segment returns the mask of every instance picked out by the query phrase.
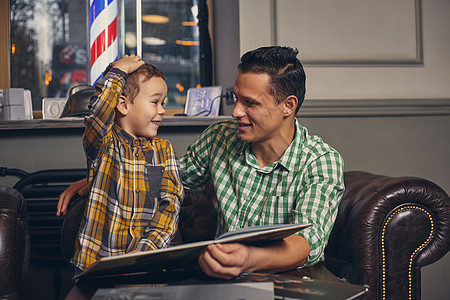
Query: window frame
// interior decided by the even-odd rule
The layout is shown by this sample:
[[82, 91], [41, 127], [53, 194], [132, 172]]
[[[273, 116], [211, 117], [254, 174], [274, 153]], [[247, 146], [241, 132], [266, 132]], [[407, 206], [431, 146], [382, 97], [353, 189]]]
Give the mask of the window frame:
[[0, 68], [3, 72], [0, 72], [0, 89], [10, 88], [10, 30], [9, 1], [0, 1]]

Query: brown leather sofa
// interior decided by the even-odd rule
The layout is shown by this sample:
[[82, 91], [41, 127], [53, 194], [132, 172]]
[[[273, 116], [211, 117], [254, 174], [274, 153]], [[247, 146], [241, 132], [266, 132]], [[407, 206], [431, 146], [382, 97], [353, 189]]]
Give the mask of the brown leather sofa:
[[21, 286], [27, 271], [30, 253], [29, 234], [29, 226], [28, 215], [24, 199], [18, 191], [12, 188], [6, 187], [0, 187], [0, 299], [20, 299]]
[[[390, 177], [361, 172], [345, 172], [346, 190], [340, 205], [337, 219], [325, 251], [325, 262], [321, 263], [337, 277], [350, 283], [365, 284], [370, 286], [369, 292], [364, 295], [363, 299], [421, 299], [421, 282], [420, 271], [421, 267], [434, 263], [446, 254], [450, 247], [450, 198], [438, 185], [424, 179], [411, 177]], [[214, 191], [208, 186], [205, 190], [188, 192], [182, 208], [180, 218], [179, 235], [174, 243], [197, 241], [210, 238], [215, 234], [216, 215]], [[62, 244], [64, 257], [69, 260], [73, 252], [74, 240], [83, 209], [83, 200], [73, 205], [64, 221], [62, 231]], [[3, 291], [3, 281], [0, 281], [0, 290]], [[314, 270], [309, 273], [314, 280]]]
[[[336, 221], [325, 250], [325, 260], [322, 264], [337, 277], [347, 282], [369, 286], [369, 292], [359, 299], [421, 299], [421, 267], [434, 263], [446, 254], [450, 249], [450, 200], [448, 194], [437, 185], [427, 180], [413, 177], [391, 177], [356, 171], [344, 173], [346, 190], [340, 204]], [[186, 202], [181, 215], [180, 230], [184, 240], [195, 241], [211, 235], [212, 224], [216, 220], [206, 219], [208, 215], [215, 217], [215, 211], [207, 199], [215, 196], [211, 190], [194, 194], [188, 194], [187, 202], [197, 199], [201, 201], [196, 207]], [[313, 277], [314, 271], [308, 272]]]
[[[325, 251], [325, 260], [322, 264], [337, 277], [351, 283], [369, 285], [369, 291], [360, 299], [421, 299], [421, 267], [434, 263], [446, 254], [450, 247], [450, 200], [446, 192], [434, 183], [420, 178], [408, 177], [390, 177], [362, 172], [354, 171], [345, 173], [346, 190], [340, 204], [337, 219]], [[214, 190], [209, 186], [204, 190], [187, 192], [181, 211], [179, 231], [184, 242], [190, 242], [212, 238], [215, 233], [216, 215]], [[82, 206], [81, 202], [72, 209], [62, 226], [67, 229], [63, 237], [64, 252], [68, 259], [72, 254], [74, 234], [79, 223]], [[314, 277], [314, 270], [307, 273]], [[179, 237], [174, 243], [180, 242]]]
[[390, 177], [355, 171], [345, 173], [346, 190], [340, 204], [337, 218], [326, 248], [324, 265], [335, 275], [352, 283], [367, 284], [371, 287], [363, 299], [421, 299], [421, 267], [434, 263], [446, 254], [450, 248], [450, 200], [448, 194], [435, 184], [424, 179], [411, 177]]

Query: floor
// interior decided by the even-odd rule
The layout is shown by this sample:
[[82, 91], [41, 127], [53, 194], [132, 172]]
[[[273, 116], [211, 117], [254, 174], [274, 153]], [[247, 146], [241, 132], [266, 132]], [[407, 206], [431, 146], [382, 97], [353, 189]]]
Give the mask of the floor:
[[69, 267], [58, 270], [54, 270], [50, 268], [44, 268], [31, 264], [30, 263], [24, 285], [24, 295], [23, 300], [38, 300], [42, 299], [49, 300], [59, 300], [64, 299], [67, 294], [73, 286], [73, 282], [72, 278], [73, 274], [71, 269]]

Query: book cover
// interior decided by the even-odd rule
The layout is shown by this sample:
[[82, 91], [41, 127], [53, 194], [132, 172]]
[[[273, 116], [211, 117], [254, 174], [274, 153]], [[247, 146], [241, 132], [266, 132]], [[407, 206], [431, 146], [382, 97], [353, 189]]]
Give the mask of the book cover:
[[208, 284], [183, 285], [167, 286], [139, 287], [127, 287], [100, 289], [96, 292], [92, 299], [95, 300], [120, 299], [133, 299], [160, 300], [165, 299], [178, 300], [194, 300], [203, 299], [226, 300], [234, 299], [247, 300], [274, 300], [274, 290], [272, 282], [247, 282], [245, 283], [230, 283]]
[[127, 274], [176, 269], [188, 264], [197, 259], [204, 247], [211, 244], [237, 242], [246, 244], [259, 246], [277, 241], [308, 227], [312, 224], [279, 224], [277, 225], [267, 225], [242, 228], [235, 231], [225, 233], [213, 240], [202, 241], [179, 245], [168, 248], [129, 254], [120, 255], [102, 258], [76, 277], [77, 278], [98, 277], [122, 274]]
[[188, 89], [185, 106], [185, 114], [189, 116], [218, 116], [219, 112], [221, 95], [222, 91], [222, 86], [212, 86], [210, 87], [192, 88]]
[[274, 282], [274, 293], [275, 299], [283, 300], [300, 299], [306, 300], [335, 299], [340, 299], [344, 300], [356, 299], [368, 291], [368, 286], [352, 284], [340, 281], [329, 281], [306, 278], [301, 278], [293, 276], [288, 276], [280, 274], [268, 273], [258, 273], [254, 272], [240, 275], [235, 281], [250, 282]]

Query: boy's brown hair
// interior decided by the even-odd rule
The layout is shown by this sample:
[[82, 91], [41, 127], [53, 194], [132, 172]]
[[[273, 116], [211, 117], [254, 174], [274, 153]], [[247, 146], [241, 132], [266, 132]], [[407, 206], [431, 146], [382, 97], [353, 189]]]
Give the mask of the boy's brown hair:
[[145, 63], [132, 73], [128, 74], [128, 78], [122, 91], [122, 95], [128, 98], [131, 103], [138, 94], [140, 90], [140, 84], [149, 80], [153, 77], [159, 77], [165, 80], [165, 77], [161, 70], [149, 63]]

